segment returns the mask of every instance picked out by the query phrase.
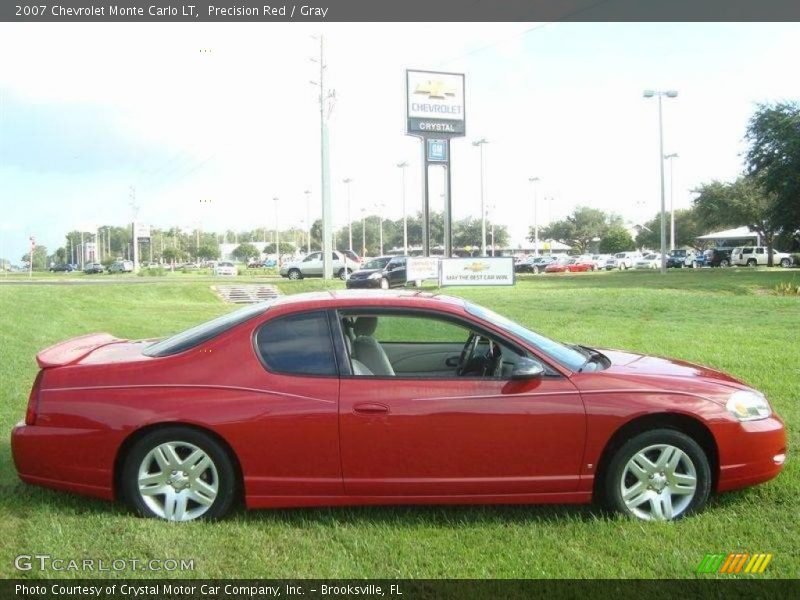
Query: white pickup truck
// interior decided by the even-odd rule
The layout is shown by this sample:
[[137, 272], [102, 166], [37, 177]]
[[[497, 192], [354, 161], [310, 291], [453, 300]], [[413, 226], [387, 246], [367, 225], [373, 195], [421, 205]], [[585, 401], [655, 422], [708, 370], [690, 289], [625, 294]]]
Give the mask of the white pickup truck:
[[[733, 249], [731, 256], [731, 264], [738, 266], [766, 266], [768, 263], [768, 248], [765, 246], [752, 246], [748, 247], [737, 247]], [[792, 259], [791, 255], [777, 251], [773, 249], [772, 253], [773, 257], [773, 266], [789, 267], [792, 263]]]

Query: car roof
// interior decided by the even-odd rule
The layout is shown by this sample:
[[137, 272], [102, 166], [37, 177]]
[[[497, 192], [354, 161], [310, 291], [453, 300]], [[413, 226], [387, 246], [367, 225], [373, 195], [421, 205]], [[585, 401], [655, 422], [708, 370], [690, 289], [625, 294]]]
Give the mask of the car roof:
[[320, 308], [327, 306], [333, 307], [372, 306], [379, 305], [383, 306], [440, 308], [444, 309], [463, 308], [466, 304], [463, 299], [451, 296], [420, 291], [408, 290], [374, 290], [370, 291], [362, 290], [337, 290], [333, 291], [312, 292], [282, 296], [271, 302], [271, 307], [287, 307], [304, 306]]

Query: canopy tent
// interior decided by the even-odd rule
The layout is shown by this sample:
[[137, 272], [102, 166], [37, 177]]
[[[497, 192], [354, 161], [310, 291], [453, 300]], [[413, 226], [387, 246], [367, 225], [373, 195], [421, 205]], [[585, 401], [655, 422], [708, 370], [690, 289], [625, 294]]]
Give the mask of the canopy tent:
[[729, 242], [735, 240], [740, 240], [743, 242], [751, 240], [754, 240], [756, 245], [760, 245], [760, 235], [756, 232], [751, 231], [749, 227], [745, 226], [742, 227], [716, 232], [697, 237], [698, 240], [705, 241], [710, 241]]

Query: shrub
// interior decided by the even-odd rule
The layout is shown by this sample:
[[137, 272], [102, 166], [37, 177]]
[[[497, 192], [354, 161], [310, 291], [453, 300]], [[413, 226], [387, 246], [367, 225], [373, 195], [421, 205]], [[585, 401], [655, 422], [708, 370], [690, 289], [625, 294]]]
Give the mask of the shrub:
[[797, 282], [783, 281], [775, 285], [773, 289], [773, 293], [777, 295], [786, 296], [800, 296], [800, 286]]
[[792, 257], [792, 262], [793, 260], [792, 266], [796, 267], [800, 267], [800, 253], [795, 253], [791, 255]]
[[149, 276], [165, 276], [167, 272], [161, 265], [155, 268], [151, 268], [141, 269], [138, 272], [138, 276], [142, 277]]

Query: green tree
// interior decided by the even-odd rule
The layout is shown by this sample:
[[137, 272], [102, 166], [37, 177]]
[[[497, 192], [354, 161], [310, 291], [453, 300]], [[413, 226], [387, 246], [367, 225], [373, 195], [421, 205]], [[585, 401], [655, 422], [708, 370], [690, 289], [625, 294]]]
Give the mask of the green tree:
[[698, 195], [694, 201], [694, 208], [700, 220], [712, 227], [736, 227], [746, 225], [759, 234], [768, 248], [768, 266], [773, 264], [772, 249], [775, 237], [780, 228], [779, 221], [776, 217], [775, 196], [764, 190], [755, 178], [744, 176], [731, 183], [715, 181], [702, 185], [695, 191]]
[[[49, 268], [48, 261], [48, 252], [46, 246], [35, 246], [33, 253], [32, 269], [38, 271], [46, 270]], [[22, 256], [21, 260], [27, 265], [31, 260], [30, 251]]]
[[212, 243], [204, 242], [200, 246], [197, 252], [197, 257], [202, 260], [217, 260], [220, 255], [220, 251], [218, 246], [216, 243]]
[[[292, 254], [297, 250], [294, 245], [290, 243], [281, 241], [279, 244], [280, 253], [281, 255]], [[273, 242], [265, 245], [262, 251], [267, 254], [275, 254], [275, 243]]]
[[162, 254], [163, 259], [168, 263], [173, 263], [177, 262], [181, 260], [185, 257], [185, 252], [178, 248], [174, 246], [167, 246], [164, 250]]
[[[687, 246], [697, 248], [697, 237], [707, 232], [709, 228], [715, 226], [705, 222], [694, 209], [679, 209], [674, 211], [675, 227], [675, 247]], [[660, 248], [660, 212], [655, 217], [646, 223], [636, 238], [636, 246], [640, 248], [644, 247], [653, 249]], [[667, 244], [669, 244], [670, 228], [669, 220], [670, 216], [667, 213]]]
[[231, 254], [234, 258], [242, 262], [246, 263], [250, 260], [260, 256], [259, 250], [251, 242], [245, 242], [236, 247]]
[[[621, 225], [621, 218], [616, 215], [610, 215], [601, 210], [585, 206], [579, 206], [565, 220], [555, 222], [539, 231], [539, 239], [552, 239], [570, 245], [581, 253], [585, 253], [589, 248], [592, 242], [596, 238], [602, 239], [609, 227]], [[534, 241], [534, 236], [533, 228], [530, 228], [528, 239]]]
[[635, 249], [635, 243], [629, 232], [623, 226], [615, 225], [607, 229], [600, 242], [599, 247], [600, 252], [606, 254], [613, 254]]
[[746, 156], [747, 173], [759, 186], [764, 204], [768, 204], [769, 216], [759, 209], [757, 221], [764, 221], [767, 216], [773, 228], [793, 232], [800, 228], [800, 104], [796, 102], [781, 102], [773, 104], [761, 104], [749, 121], [746, 136], [749, 146]]

